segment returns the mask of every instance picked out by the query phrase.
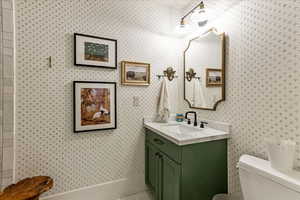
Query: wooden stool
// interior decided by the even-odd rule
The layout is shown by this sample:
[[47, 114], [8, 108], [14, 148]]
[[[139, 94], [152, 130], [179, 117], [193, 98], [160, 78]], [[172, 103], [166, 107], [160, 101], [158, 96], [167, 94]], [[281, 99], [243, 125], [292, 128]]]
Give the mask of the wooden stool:
[[49, 190], [53, 187], [53, 179], [47, 176], [35, 176], [37, 177], [27, 178], [22, 180], [15, 184], [13, 184], [5, 188], [0, 194], [0, 200], [38, 200], [40, 195]]

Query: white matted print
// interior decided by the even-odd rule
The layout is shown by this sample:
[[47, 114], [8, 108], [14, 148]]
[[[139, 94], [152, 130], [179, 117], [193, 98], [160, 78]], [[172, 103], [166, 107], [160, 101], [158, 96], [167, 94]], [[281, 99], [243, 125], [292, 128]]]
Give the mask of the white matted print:
[[73, 81], [74, 99], [74, 132], [81, 132], [103, 130], [112, 129], [116, 129], [116, 82], [100, 82], [78, 81]]
[[106, 38], [75, 33], [74, 36], [74, 64], [78, 66], [79, 66], [102, 67], [116, 69], [117, 67], [117, 40]]

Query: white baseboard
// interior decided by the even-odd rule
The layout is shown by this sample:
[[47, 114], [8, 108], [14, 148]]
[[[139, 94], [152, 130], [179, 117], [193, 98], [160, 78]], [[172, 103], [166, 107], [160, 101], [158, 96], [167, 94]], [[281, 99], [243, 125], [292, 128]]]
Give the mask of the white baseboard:
[[147, 188], [144, 182], [144, 176], [140, 176], [133, 178], [126, 178], [91, 186], [82, 188], [67, 192], [53, 195], [42, 198], [42, 200], [114, 200], [135, 194], [147, 190]]

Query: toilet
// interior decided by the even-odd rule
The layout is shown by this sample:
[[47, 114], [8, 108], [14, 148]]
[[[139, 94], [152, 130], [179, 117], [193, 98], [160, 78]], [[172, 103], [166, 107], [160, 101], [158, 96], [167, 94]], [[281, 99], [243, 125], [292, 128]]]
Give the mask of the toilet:
[[243, 155], [240, 159], [238, 164], [240, 180], [244, 200], [300, 200], [300, 172], [295, 171], [287, 172], [281, 172], [275, 169], [270, 166], [270, 162], [262, 159], [247, 155]]

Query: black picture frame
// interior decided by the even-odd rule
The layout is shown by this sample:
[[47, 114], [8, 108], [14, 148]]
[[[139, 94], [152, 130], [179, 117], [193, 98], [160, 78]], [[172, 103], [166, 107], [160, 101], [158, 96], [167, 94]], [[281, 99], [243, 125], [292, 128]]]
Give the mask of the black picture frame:
[[[115, 39], [108, 38], [95, 36], [84, 34], [78, 33], [74, 33], [74, 65], [77, 66], [95, 67], [98, 68], [115, 69], [117, 69], [118, 62], [117, 45], [117, 40]], [[95, 65], [80, 63], [77, 62], [77, 37], [84, 37], [97, 39], [101, 40], [105, 40], [114, 42], [115, 46], [115, 52], [114, 50], [115, 55], [114, 62], [115, 60], [114, 66], [111, 66]]]
[[[76, 133], [88, 132], [95, 131], [99, 131], [108, 130], [117, 129], [117, 86], [116, 88], [117, 83], [116, 82], [112, 82], [94, 81], [73, 81], [73, 132]], [[109, 84], [113, 85], [114, 95], [114, 112], [113, 110], [114, 116], [114, 126], [109, 128], [92, 129], [86, 130], [77, 130], [76, 123], [77, 116], [76, 107], [76, 85], [79, 84]]]

